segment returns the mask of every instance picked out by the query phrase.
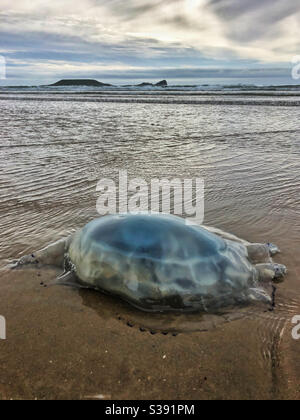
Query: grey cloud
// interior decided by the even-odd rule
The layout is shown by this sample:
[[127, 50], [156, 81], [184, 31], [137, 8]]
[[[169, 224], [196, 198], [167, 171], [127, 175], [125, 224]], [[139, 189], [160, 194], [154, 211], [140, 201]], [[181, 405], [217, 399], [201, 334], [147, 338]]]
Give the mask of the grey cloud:
[[[171, 25], [180, 27], [183, 29], [193, 29], [194, 25], [188, 18], [178, 13], [174, 16], [170, 17], [165, 15], [160, 18], [161, 23], [163, 23]], [[197, 30], [200, 31], [206, 27], [200, 23], [200, 21], [197, 25]]]
[[[285, 36], [286, 27], [279, 25], [286, 17], [299, 15], [300, 22], [300, 7], [299, 2], [292, 0], [210, 0], [205, 7], [218, 17], [225, 36], [228, 40], [238, 45], [247, 45], [257, 41], [267, 43], [274, 40], [282, 41]], [[199, 6], [199, 19], [190, 19], [190, 17], [184, 14], [183, 0], [107, 0], [105, 5], [116, 15], [122, 19], [130, 22], [142, 18], [149, 15], [149, 19], [154, 19], [162, 24], [174, 29], [178, 28], [197, 31], [199, 35], [204, 34], [208, 23], [202, 17], [203, 5]], [[169, 16], [160, 12], [166, 4], [172, 6], [173, 13]], [[98, 4], [104, 2], [99, 0], [93, 0]], [[272, 50], [272, 45], [268, 48]]]
[[271, 21], [277, 21], [289, 15], [294, 13], [299, 12], [299, 7], [294, 0], [250, 0], [210, 0], [210, 4], [219, 15], [227, 19], [232, 20], [236, 19], [236, 18], [254, 11], [259, 11], [264, 18]]
[[241, 42], [249, 42], [258, 40], [264, 37], [275, 37], [279, 38], [281, 35], [281, 31], [278, 25], [283, 19], [293, 15], [300, 14], [300, 6], [293, 0], [231, 0], [210, 0], [209, 6], [219, 17], [222, 21], [231, 23], [226, 25], [226, 33], [229, 38]]
[[[202, 79], [219, 78], [223, 79], [264, 78], [269, 79], [273, 77], [289, 77], [289, 70], [283, 68], [267, 69], [226, 69], [222, 70], [213, 68], [209, 69], [198, 68], [190, 69], [175, 69], [153, 67], [146, 70], [137, 70], [123, 71], [119, 70], [109, 71], [105, 70], [99, 71], [95, 70], [91, 71], [83, 70], [78, 70], [72, 74], [72, 77], [83, 77], [94, 78], [100, 80], [112, 82], [115, 80], [128, 80], [128, 83], [135, 83], [136, 80], [144, 80], [157, 81], [163, 79], [170, 79], [177, 80], [184, 79], [195, 80], [195, 84], [200, 83]], [[30, 77], [32, 70], [30, 66], [22, 66], [14, 65], [9, 73], [10, 78], [23, 78], [26, 76]], [[69, 77], [71, 73], [64, 73], [63, 70], [61, 72], [57, 72], [52, 78], [43, 77], [44, 83], [48, 83], [53, 79]], [[21, 71], [18, 72], [18, 67]]]
[[94, 4], [98, 5], [101, 4], [106, 4], [108, 8], [118, 15], [128, 20], [132, 20], [151, 12], [160, 10], [161, 6], [168, 4], [175, 6], [182, 4], [182, 0], [104, 0], [94, 0]]
[[[224, 77], [241, 77], [242, 71], [230, 71], [229, 67], [244, 67], [257, 65], [258, 60], [280, 62], [300, 52], [300, 42], [296, 34], [293, 41], [288, 25], [284, 25], [284, 19], [290, 16], [300, 19], [300, 3], [293, 0], [209, 0], [205, 6], [191, 12], [184, 8], [184, 0], [78, 0], [80, 8], [73, 11], [67, 7], [67, 1], [61, 6], [58, 1], [48, 3], [51, 10], [48, 15], [46, 8], [28, 8], [23, 10], [19, 5], [23, 2], [19, 0], [11, 4], [10, 10], [0, 13], [1, 26], [0, 31], [1, 47], [8, 52], [6, 56], [9, 68], [32, 67], [32, 71], [38, 73], [39, 63], [43, 63], [42, 70], [48, 75], [47, 60], [74, 65], [84, 76], [89, 76], [83, 71], [99, 65], [150, 68], [141, 74], [136, 70], [125, 72], [108, 71], [99, 73], [99, 78], [161, 78], [214, 77], [218, 74]], [[257, 71], [260, 77], [273, 74], [280, 75], [280, 71], [270, 68], [263, 72]], [[200, 66], [226, 68], [225, 73], [217, 73], [217, 70], [203, 70]], [[169, 6], [168, 13], [162, 13], [166, 5]]]

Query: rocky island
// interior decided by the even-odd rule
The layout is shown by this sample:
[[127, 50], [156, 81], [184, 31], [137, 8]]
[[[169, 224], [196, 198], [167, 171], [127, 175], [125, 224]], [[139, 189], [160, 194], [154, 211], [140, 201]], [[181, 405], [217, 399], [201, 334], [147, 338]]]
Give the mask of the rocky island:
[[113, 85], [103, 83], [93, 79], [64, 79], [48, 86], [60, 87], [59, 86], [76, 86], [95, 87], [103, 87], [107, 86], [108, 87]]
[[142, 83], [136, 86], [141, 87], [162, 87], [164, 88], [168, 86], [168, 84], [166, 80], [163, 80], [155, 84], [149, 83]]
[[[73, 86], [81, 87], [79, 86], [86, 87], [113, 87], [114, 85], [109, 84], [100, 82], [94, 79], [63, 79], [53, 84], [48, 85], [46, 86], [55, 87], [75, 87]], [[149, 82], [145, 82], [137, 85], [127, 85], [123, 87], [126, 87], [136, 86], [139, 87], [158, 87], [165, 88], [169, 85], [168, 84], [166, 80], [163, 80], [155, 84]]]

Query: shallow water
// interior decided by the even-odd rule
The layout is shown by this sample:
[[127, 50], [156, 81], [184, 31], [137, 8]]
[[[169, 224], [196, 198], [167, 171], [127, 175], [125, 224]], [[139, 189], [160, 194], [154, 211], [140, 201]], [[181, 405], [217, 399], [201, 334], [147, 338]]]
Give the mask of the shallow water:
[[[300, 135], [298, 106], [276, 106], [275, 102], [283, 98], [254, 98], [255, 101], [269, 101], [267, 105], [254, 105], [250, 97], [237, 98], [243, 101], [243, 106], [222, 104], [222, 97], [211, 97], [215, 105], [195, 105], [194, 96], [180, 98], [184, 103], [174, 103], [173, 97], [164, 94], [168, 103], [159, 103], [160, 98], [153, 98], [155, 103], [116, 103], [94, 102], [83, 95], [68, 95], [57, 100], [54, 96], [18, 95], [18, 100], [2, 94], [0, 98], [1, 113], [0, 174], [0, 255], [2, 268], [11, 260], [69, 234], [96, 216], [97, 182], [102, 178], [116, 178], [119, 170], [127, 170], [130, 178], [143, 177], [147, 182], [154, 178], [205, 178], [205, 224], [218, 227], [254, 242], [273, 241], [283, 250], [277, 261], [288, 265], [289, 274], [284, 283], [277, 285], [275, 310], [271, 312], [266, 309], [249, 309], [254, 329], [249, 338], [249, 347], [254, 339], [259, 352], [254, 353], [254, 359], [266, 373], [271, 367], [274, 386], [274, 370], [279, 362], [277, 356], [282, 341], [289, 358], [289, 363], [281, 363], [287, 375], [296, 351], [289, 333], [292, 316], [300, 314], [300, 269], [297, 250], [300, 236]], [[95, 295], [82, 291], [82, 304], [95, 312], [96, 319], [106, 313], [120, 324], [119, 328], [129, 329], [128, 324], [143, 328], [155, 332], [173, 331], [177, 333], [199, 331], [198, 321], [194, 316], [166, 323], [165, 319], [142, 315], [115, 301], [110, 304], [107, 297], [101, 297], [106, 311], [96, 310]], [[8, 279], [12, 280], [12, 275], [4, 269], [0, 288], [8, 306], [11, 299], [18, 306], [12, 296], [20, 283], [10, 283], [9, 292], [5, 293]], [[224, 333], [231, 341], [236, 320]], [[120, 98], [130, 102], [130, 95], [126, 93]], [[219, 370], [215, 360], [211, 360], [212, 369]], [[218, 335], [207, 338], [213, 343]], [[0, 313], [4, 311], [6, 304], [2, 303]], [[33, 301], [38, 298], [32, 290]], [[79, 294], [75, 289], [68, 293]], [[294, 101], [293, 97], [283, 101]]]

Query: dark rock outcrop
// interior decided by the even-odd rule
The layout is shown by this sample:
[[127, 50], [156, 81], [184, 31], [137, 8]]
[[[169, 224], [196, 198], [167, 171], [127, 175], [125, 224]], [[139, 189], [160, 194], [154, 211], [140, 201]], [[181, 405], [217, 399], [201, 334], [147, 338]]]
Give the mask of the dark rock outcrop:
[[168, 85], [167, 81], [165, 80], [163, 80], [155, 84], [145, 82], [138, 85], [136, 86], [141, 87], [167, 87]]
[[161, 81], [156, 84], [155, 85], [155, 86], [160, 87], [167, 87], [168, 85], [167, 81], [165, 80], [163, 80]]
[[151, 83], [147, 83], [146, 82], [139, 84], [136, 86], [141, 87], [151, 87], [155, 86]]

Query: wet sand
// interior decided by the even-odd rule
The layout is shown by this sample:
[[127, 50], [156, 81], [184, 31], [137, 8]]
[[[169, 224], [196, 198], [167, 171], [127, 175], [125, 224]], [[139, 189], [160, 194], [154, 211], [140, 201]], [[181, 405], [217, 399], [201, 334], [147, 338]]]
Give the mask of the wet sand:
[[273, 348], [270, 361], [263, 358], [261, 337], [257, 335], [257, 320], [244, 320], [234, 321], [204, 333], [184, 333], [163, 335], [159, 332], [153, 335], [149, 331], [141, 332], [138, 325], [130, 326], [118, 318], [122, 311], [114, 299], [89, 291], [84, 291], [63, 287], [44, 287], [39, 284], [53, 278], [53, 271], [41, 271], [30, 270], [2, 276], [0, 308], [7, 315], [8, 340], [0, 342], [1, 360], [0, 394], [2, 399], [86, 399], [91, 398], [128, 399], [275, 399], [294, 396], [289, 392], [288, 384], [291, 379], [283, 369], [284, 356], [274, 336]]
[[[299, 373], [299, 342], [291, 339], [291, 325], [286, 317], [281, 321], [280, 311], [274, 313], [263, 307], [249, 316], [209, 328], [206, 332], [189, 331], [189, 315], [179, 324], [184, 330], [168, 332], [166, 319], [156, 314], [156, 320], [152, 319], [153, 315], [140, 312], [114, 298], [92, 291], [49, 285], [60, 270], [45, 268], [25, 268], [27, 269], [2, 272], [0, 306], [7, 319], [7, 341], [0, 341], [1, 366], [0, 399], [211, 399], [296, 399], [300, 398]], [[159, 322], [167, 328], [157, 328], [157, 316], [163, 320]], [[191, 315], [194, 323], [198, 315]]]
[[[300, 169], [298, 109], [294, 108], [254, 106], [246, 107], [205, 106], [200, 109], [192, 106], [102, 104], [100, 113], [98, 104], [48, 103], [25, 101], [5, 101], [1, 117], [5, 123], [1, 147], [0, 204], [1, 260], [0, 281], [0, 312], [7, 320], [7, 341], [0, 340], [0, 399], [7, 399], [226, 399], [300, 399], [300, 342], [291, 339], [292, 317], [300, 314], [300, 268], [298, 257], [300, 230], [299, 173]], [[213, 319], [206, 331], [197, 331], [204, 319], [194, 316], [168, 319], [134, 310], [114, 298], [90, 291], [49, 285], [58, 273], [52, 268], [11, 271], [4, 267], [10, 260], [42, 247], [80, 227], [96, 216], [96, 182], [103, 177], [109, 177], [116, 168], [128, 168], [130, 177], [143, 175], [147, 181], [154, 177], [203, 177], [206, 182], [206, 225], [213, 225], [255, 242], [272, 241], [280, 246], [282, 253], [276, 260], [287, 265], [289, 273], [284, 283], [277, 285], [275, 310], [271, 312], [266, 308], [250, 308], [247, 316], [228, 322], [219, 322], [220, 318]]]

